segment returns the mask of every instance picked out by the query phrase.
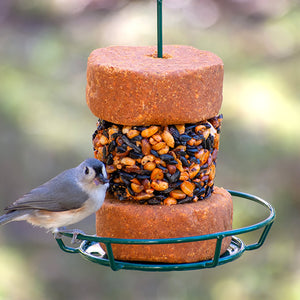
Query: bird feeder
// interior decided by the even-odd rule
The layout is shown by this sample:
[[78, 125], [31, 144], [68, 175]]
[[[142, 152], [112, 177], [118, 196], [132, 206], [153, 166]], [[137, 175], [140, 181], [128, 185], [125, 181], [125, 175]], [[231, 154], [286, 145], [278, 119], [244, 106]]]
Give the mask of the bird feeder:
[[[107, 120], [101, 121], [93, 137], [96, 157], [106, 163], [111, 182], [110, 190], [121, 203], [132, 198], [140, 208], [153, 205], [170, 206], [189, 205], [194, 216], [193, 205], [210, 198], [214, 191], [215, 162], [219, 143], [219, 125], [221, 118], [215, 116], [221, 106], [222, 92], [223, 68], [221, 60], [213, 54], [185, 46], [165, 47], [168, 53], [163, 53], [162, 32], [162, 0], [157, 0], [157, 51], [153, 54], [145, 54], [150, 48], [135, 48], [134, 56], [129, 48], [110, 48], [94, 52], [89, 58], [88, 75], [87, 101], [93, 113]], [[109, 267], [113, 270], [167, 271], [194, 270], [219, 266], [235, 260], [245, 252], [255, 250], [262, 246], [275, 219], [275, 210], [268, 202], [254, 195], [232, 190], [222, 191], [231, 198], [226, 207], [230, 226], [209, 230], [204, 234], [189, 234], [176, 237], [171, 236], [156, 238], [141, 235], [137, 233], [141, 238], [116, 237], [115, 233], [106, 238], [97, 230], [97, 236], [78, 234], [77, 239], [82, 241], [79, 247], [67, 246], [62, 238], [56, 238], [59, 248], [68, 253], [75, 253], [92, 262]], [[241, 228], [232, 229], [232, 198], [236, 202], [254, 203], [261, 211], [267, 212], [268, 216], [257, 223]], [[172, 251], [166, 259], [163, 249], [174, 249], [183, 245], [197, 245], [198, 241], [212, 246], [214, 252], [202, 260], [174, 258]], [[114, 110], [102, 109], [103, 105], [95, 105], [95, 99], [100, 94], [102, 103], [107, 103], [106, 97], [117, 101], [112, 106]], [[241, 235], [256, 231], [260, 233], [255, 243], [247, 243], [243, 241]], [[171, 101], [184, 98], [184, 109], [189, 110], [186, 114], [181, 107], [172, 106], [173, 113], [168, 112]], [[149, 261], [147, 256], [156, 246], [160, 249], [162, 257]], [[135, 104], [135, 96], [142, 102], [142, 110], [130, 110], [127, 100]], [[130, 259], [115, 250], [120, 248], [131, 249], [134, 254]], [[115, 65], [109, 65], [101, 61], [105, 55], [110, 55]], [[166, 70], [162, 77], [155, 68], [159, 68], [163, 63]], [[204, 120], [195, 120], [200, 112], [203, 116]], [[61, 236], [71, 238], [71, 234], [62, 232]], [[141, 66], [136, 67], [136, 59], [141, 59]], [[180, 69], [181, 64], [185, 68], [189, 64], [189, 69]], [[182, 250], [181, 256], [190, 254]], [[186, 57], [179, 56], [185, 50]], [[144, 109], [148, 109], [146, 121]], [[188, 223], [181, 225], [185, 228], [189, 227]], [[149, 216], [141, 214], [140, 219]], [[164, 79], [164, 86], [159, 80]], [[125, 63], [128, 68], [122, 69]], [[201, 68], [196, 67], [200, 62]], [[92, 110], [93, 105], [97, 113]], [[156, 107], [160, 107], [159, 114]], [[159, 230], [159, 226], [152, 231]], [[185, 123], [179, 127], [180, 122]], [[125, 62], [132, 59], [131, 63]], [[169, 97], [169, 102], [164, 100]], [[105, 248], [105, 253], [100, 246]]]

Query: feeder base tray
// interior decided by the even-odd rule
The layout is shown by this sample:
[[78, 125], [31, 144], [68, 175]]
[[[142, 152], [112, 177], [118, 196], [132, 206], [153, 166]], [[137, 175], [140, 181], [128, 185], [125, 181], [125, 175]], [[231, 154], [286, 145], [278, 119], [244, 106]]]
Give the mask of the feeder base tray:
[[[246, 251], [257, 249], [262, 246], [275, 219], [275, 210], [268, 202], [256, 196], [236, 191], [227, 191], [234, 197], [241, 198], [252, 201], [262, 206], [269, 211], [269, 215], [265, 219], [255, 224], [246, 227], [204, 235], [177, 238], [155, 239], [131, 239], [109, 238], [80, 234], [76, 238], [83, 241], [78, 248], [68, 247], [60, 237], [56, 239], [59, 246], [63, 251], [70, 253], [79, 253], [86, 259], [92, 262], [109, 267], [115, 271], [122, 269], [146, 271], [167, 271], [192, 270], [216, 267], [235, 260], [241, 256]], [[140, 245], [151, 244], [162, 244], [185, 243], [208, 240], [216, 239], [216, 242], [214, 257], [210, 260], [188, 263], [182, 263], [178, 264], [166, 263], [134, 262], [116, 260], [113, 253], [112, 244], [136, 244]], [[257, 242], [252, 244], [246, 244], [240, 239], [235, 236], [255, 231], [264, 228]], [[221, 248], [223, 239], [230, 236], [231, 242], [225, 253], [221, 255]], [[99, 243], [106, 244], [107, 255], [102, 252]], [[61, 235], [72, 238], [72, 234], [62, 232]], [[98, 248], [98, 251], [93, 250]]]

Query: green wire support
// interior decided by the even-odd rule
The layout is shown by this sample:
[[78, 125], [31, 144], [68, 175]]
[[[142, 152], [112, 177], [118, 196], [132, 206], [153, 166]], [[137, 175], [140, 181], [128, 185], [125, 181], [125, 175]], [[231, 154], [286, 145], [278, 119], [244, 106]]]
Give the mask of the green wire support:
[[[67, 253], [79, 253], [86, 259], [92, 262], [109, 267], [115, 271], [122, 269], [146, 271], [172, 271], [195, 270], [207, 268], [211, 268], [228, 263], [238, 258], [246, 251], [254, 250], [259, 248], [263, 245], [276, 216], [274, 208], [266, 201], [256, 196], [241, 192], [228, 190], [232, 196], [252, 201], [262, 206], [269, 211], [268, 217], [261, 221], [255, 224], [241, 228], [199, 236], [184, 237], [164, 239], [132, 239], [110, 238], [101, 237], [79, 234], [76, 238], [83, 241], [78, 248], [74, 248], [65, 245], [61, 237], [56, 239], [60, 248]], [[131, 262], [125, 261], [119, 261], [114, 258], [112, 244], [137, 244], [141, 245], [150, 244], [160, 244], [183, 243], [216, 239], [216, 245], [214, 257], [210, 260], [191, 263], [176, 264], [154, 263]], [[264, 228], [257, 243], [247, 245], [240, 239], [235, 236], [240, 235], [261, 229]], [[89, 251], [93, 245], [100, 243], [105, 244], [107, 252], [104, 256], [98, 253]], [[232, 239], [230, 246], [224, 254], [220, 255], [223, 238], [231, 235]], [[62, 232], [61, 235], [72, 238], [72, 234]]]
[[157, 57], [159, 58], [163, 58], [163, 45], [162, 28], [162, 0], [157, 0]]

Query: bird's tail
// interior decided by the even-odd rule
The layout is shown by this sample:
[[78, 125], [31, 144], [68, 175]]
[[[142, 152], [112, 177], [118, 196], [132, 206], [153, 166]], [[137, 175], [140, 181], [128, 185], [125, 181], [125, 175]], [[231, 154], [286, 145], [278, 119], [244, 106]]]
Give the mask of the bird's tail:
[[20, 211], [12, 211], [10, 212], [9, 212], [1, 216], [0, 217], [0, 225], [3, 225], [15, 220], [18, 218], [20, 218], [20, 216], [24, 215], [24, 212]]

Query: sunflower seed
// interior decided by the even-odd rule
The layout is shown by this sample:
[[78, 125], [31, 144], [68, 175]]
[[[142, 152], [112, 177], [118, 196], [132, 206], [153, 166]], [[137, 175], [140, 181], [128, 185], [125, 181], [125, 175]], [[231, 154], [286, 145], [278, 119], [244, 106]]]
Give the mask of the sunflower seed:
[[136, 151], [136, 152], [141, 153], [141, 149], [132, 142], [129, 140], [127, 136], [123, 135], [122, 138], [122, 139], [126, 145], [127, 145]]

